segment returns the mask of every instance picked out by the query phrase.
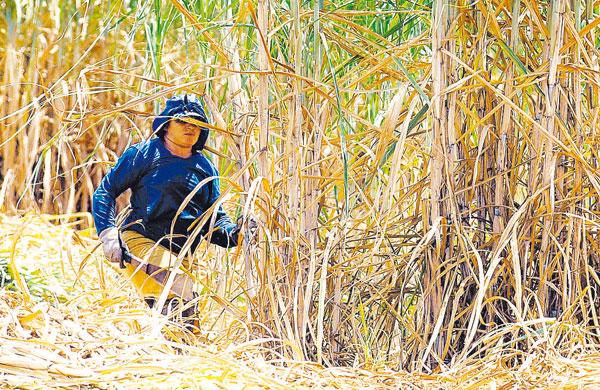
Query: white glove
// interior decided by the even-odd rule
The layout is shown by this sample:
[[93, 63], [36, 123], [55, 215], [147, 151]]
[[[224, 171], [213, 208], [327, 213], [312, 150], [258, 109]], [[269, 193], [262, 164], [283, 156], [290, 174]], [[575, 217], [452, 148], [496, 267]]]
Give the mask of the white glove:
[[237, 230], [241, 232], [241, 231], [245, 229], [244, 235], [246, 240], [249, 242], [255, 241], [257, 235], [258, 225], [256, 221], [252, 216], [245, 217], [247, 218], [239, 217], [237, 220]]
[[256, 220], [253, 217], [249, 216], [247, 222], [247, 229], [248, 235], [250, 240], [254, 240], [256, 237], [258, 229], [258, 225]]
[[104, 254], [109, 261], [117, 263], [121, 261], [122, 255], [122, 249], [120, 244], [119, 235], [119, 229], [115, 227], [111, 227], [104, 230], [99, 234], [99, 237], [102, 242]]

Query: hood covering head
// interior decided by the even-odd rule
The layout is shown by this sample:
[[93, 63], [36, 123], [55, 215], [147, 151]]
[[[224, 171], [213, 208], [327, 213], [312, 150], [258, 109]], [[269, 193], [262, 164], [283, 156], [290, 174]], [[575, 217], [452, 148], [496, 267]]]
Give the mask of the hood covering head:
[[[175, 95], [167, 100], [165, 108], [159, 116], [155, 117], [152, 126], [153, 131], [159, 138], [164, 139], [168, 123], [171, 119], [187, 117], [195, 119], [203, 122], [208, 123], [204, 108], [201, 102], [195, 95], [189, 94]], [[209, 129], [201, 126], [201, 132], [197, 142], [192, 147], [192, 152], [197, 152], [203, 149], [209, 134]]]

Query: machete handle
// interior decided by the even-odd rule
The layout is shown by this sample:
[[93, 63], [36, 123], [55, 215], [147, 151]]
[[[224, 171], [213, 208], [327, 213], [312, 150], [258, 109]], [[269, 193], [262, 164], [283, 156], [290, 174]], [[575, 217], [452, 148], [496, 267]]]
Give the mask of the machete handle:
[[119, 244], [122, 252], [121, 253], [121, 258], [119, 262], [119, 266], [122, 270], [126, 268], [125, 263], [131, 263], [131, 259], [132, 259], [131, 255], [123, 244], [120, 234], [119, 235]]
[[129, 252], [124, 248], [122, 248], [122, 254], [120, 262], [120, 268], [122, 269], [126, 268], [125, 263], [127, 263], [131, 264], [131, 260], [132, 258]]

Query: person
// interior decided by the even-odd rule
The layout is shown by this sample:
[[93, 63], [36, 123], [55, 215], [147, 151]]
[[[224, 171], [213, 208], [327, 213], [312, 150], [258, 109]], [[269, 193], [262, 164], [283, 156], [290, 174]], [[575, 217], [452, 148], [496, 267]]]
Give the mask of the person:
[[[256, 231], [256, 222], [252, 219], [245, 221], [240, 218], [235, 224], [216, 202], [220, 196], [218, 171], [202, 151], [209, 135], [208, 128], [200, 126], [200, 122], [209, 123], [202, 104], [193, 94], [175, 95], [168, 100], [162, 113], [154, 119], [152, 126], [156, 137], [133, 145], [124, 152], [115, 165], [104, 177], [93, 195], [93, 217], [105, 256], [112, 262], [120, 263], [123, 272], [133, 283], [138, 293], [150, 307], [154, 307], [162, 293], [171, 272], [175, 272], [174, 280], [162, 310], [163, 314], [179, 315], [188, 324], [193, 323], [196, 310], [193, 280], [189, 276], [190, 258], [204, 236], [212, 243], [225, 248], [236, 246], [241, 235], [242, 227], [246, 226], [253, 235]], [[130, 212], [120, 230], [116, 223], [116, 198], [127, 189], [131, 189]], [[213, 213], [195, 237], [193, 225], [195, 221], [206, 220], [206, 212]], [[183, 255], [182, 269], [173, 268], [179, 254]]]

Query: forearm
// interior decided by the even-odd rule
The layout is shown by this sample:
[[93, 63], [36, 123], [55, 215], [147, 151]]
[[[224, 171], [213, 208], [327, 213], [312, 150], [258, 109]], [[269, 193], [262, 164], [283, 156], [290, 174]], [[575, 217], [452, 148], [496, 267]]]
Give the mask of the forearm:
[[239, 231], [237, 224], [233, 223], [229, 217], [223, 212], [217, 219], [213, 228], [209, 233], [210, 237], [210, 242], [225, 248], [235, 247], [238, 243]]
[[106, 190], [103, 182], [94, 193], [92, 205], [93, 216], [97, 232], [99, 234], [106, 229], [115, 226], [115, 216], [116, 214], [115, 209], [116, 199], [110, 192]]
[[116, 211], [116, 198], [128, 188], [132, 188], [139, 176], [144, 164], [136, 162], [137, 150], [132, 146], [121, 156], [113, 168], [105, 175], [100, 184], [94, 193], [92, 209], [97, 231], [99, 233], [108, 228], [115, 227]]

